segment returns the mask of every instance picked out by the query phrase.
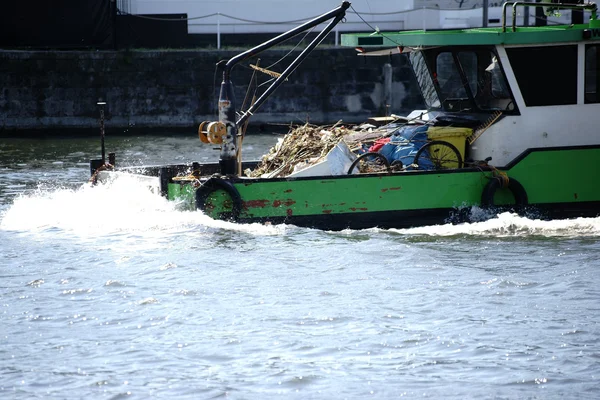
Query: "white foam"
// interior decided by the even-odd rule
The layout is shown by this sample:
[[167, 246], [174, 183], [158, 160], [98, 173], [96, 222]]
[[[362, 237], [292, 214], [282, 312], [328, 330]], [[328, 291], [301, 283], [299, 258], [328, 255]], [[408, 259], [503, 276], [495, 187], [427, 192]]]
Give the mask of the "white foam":
[[[105, 234], [122, 233], [160, 234], [168, 230], [186, 230], [203, 231], [218, 229], [249, 233], [253, 235], [282, 235], [290, 228], [284, 225], [242, 224], [213, 220], [199, 211], [182, 211], [180, 205], [151, 192], [147, 187], [128, 176], [121, 176], [110, 183], [94, 186], [84, 185], [76, 189], [39, 187], [35, 192], [20, 195], [0, 216], [0, 230], [27, 232], [66, 232], [77, 236], [92, 237]], [[391, 230], [402, 234], [439, 236], [472, 235], [516, 236], [522, 235], [563, 236], [600, 236], [600, 217], [550, 221], [526, 218], [512, 213], [502, 213], [484, 221], [454, 225], [450, 224]], [[475, 207], [471, 214], [478, 214]]]
[[504, 212], [490, 219], [479, 222], [458, 224], [456, 225], [450, 224], [438, 225], [398, 230], [393, 231], [405, 234], [412, 234], [436, 236], [473, 235], [516, 236], [526, 235], [555, 236], [600, 236], [600, 217], [592, 218], [580, 218], [560, 220], [549, 220], [531, 219], [508, 212]]
[[87, 184], [76, 189], [58, 188], [39, 188], [33, 192], [21, 195], [15, 199], [13, 204], [0, 216], [0, 229], [25, 232], [63, 231], [82, 236], [94, 236], [122, 232], [145, 232], [171, 230], [202, 229], [220, 229], [240, 231], [258, 235], [274, 235], [282, 233], [286, 227], [268, 226], [260, 224], [237, 224], [224, 221], [215, 221], [199, 211], [182, 211], [180, 205], [151, 192], [148, 188], [127, 176], [122, 176], [109, 183], [92, 186]]

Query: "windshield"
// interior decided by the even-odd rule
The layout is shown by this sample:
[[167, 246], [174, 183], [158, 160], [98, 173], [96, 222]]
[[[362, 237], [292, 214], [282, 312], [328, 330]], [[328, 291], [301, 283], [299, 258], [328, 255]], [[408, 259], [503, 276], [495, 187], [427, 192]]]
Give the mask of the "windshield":
[[409, 58], [418, 83], [421, 89], [421, 91], [428, 108], [439, 108], [441, 104], [440, 100], [430, 73], [427, 67], [426, 61], [422, 51], [416, 51], [409, 53]]
[[455, 48], [441, 48], [431, 49], [410, 53], [409, 58], [428, 109], [442, 109], [446, 111], [468, 111], [479, 112], [493, 110], [513, 111], [515, 107], [503, 70], [492, 48], [481, 47], [465, 49]]

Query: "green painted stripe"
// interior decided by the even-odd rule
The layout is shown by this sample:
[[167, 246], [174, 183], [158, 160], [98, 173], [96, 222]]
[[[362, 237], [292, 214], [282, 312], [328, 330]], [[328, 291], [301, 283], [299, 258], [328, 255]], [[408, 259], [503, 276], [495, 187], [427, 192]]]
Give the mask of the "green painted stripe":
[[[372, 36], [367, 33], [342, 34], [341, 42], [342, 46], [357, 47], [389, 47], [404, 46], [408, 47], [431, 46], [483, 45], [497, 45], [501, 44], [510, 45], [543, 44], [574, 42], [583, 41], [583, 33], [585, 29], [590, 29], [586, 23], [572, 26], [568, 25], [540, 27], [518, 27], [516, 32], [510, 32], [511, 28], [507, 26], [507, 32], [502, 32], [502, 28], [482, 28], [451, 30], [425, 31], [421, 30], [396, 32], [383, 32], [378, 35]], [[600, 41], [600, 30], [596, 35], [586, 41]]]

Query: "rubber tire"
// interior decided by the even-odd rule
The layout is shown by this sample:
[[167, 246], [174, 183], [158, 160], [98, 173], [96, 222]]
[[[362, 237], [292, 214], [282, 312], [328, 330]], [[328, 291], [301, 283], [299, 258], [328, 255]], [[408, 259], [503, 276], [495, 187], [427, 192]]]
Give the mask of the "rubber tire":
[[391, 167], [389, 162], [386, 157], [379, 153], [375, 152], [368, 152], [361, 155], [355, 159], [349, 168], [347, 174], [351, 175], [354, 169], [362, 159], [367, 157], [369, 156], [373, 156], [382, 160], [386, 168], [388, 173], [391, 173]]
[[[416, 154], [413, 163], [418, 165], [418, 161], [421, 156], [429, 147], [436, 146], [444, 146], [450, 148], [455, 154], [458, 162], [457, 164], [457, 168], [462, 168], [463, 164], [463, 161], [459, 151], [453, 144], [445, 141], [436, 140], [428, 142], [419, 149]], [[433, 164], [433, 159], [432, 161], [430, 157], [430, 159]]]
[[[485, 207], [494, 207], [494, 196], [497, 190], [503, 187], [503, 179], [497, 176], [492, 178], [491, 178], [484, 188], [481, 198], [481, 205]], [[508, 188], [514, 196], [516, 206], [524, 206], [528, 205], [528, 196], [523, 186], [515, 178], [509, 178]]]
[[242, 208], [242, 200], [238, 191], [230, 181], [221, 178], [211, 177], [198, 188], [195, 195], [196, 204], [196, 208], [205, 212], [206, 201], [212, 193], [218, 190], [224, 190], [231, 198], [233, 202], [232, 209], [232, 215], [230, 219], [234, 221], [238, 221]]

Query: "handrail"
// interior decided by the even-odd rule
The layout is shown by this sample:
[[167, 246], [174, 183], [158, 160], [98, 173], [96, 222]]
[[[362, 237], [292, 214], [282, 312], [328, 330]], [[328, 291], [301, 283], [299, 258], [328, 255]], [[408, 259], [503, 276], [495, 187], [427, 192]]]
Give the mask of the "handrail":
[[591, 12], [591, 19], [597, 19], [597, 7], [595, 3], [579, 4], [546, 3], [523, 2], [525, 1], [506, 1], [502, 7], [502, 32], [506, 33], [506, 8], [508, 5], [512, 5], [512, 32], [516, 32], [516, 9], [518, 6], [525, 7], [550, 7], [558, 9], [568, 9], [575, 10], [579, 9], [583, 10], [587, 10]]

